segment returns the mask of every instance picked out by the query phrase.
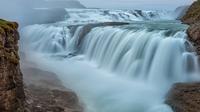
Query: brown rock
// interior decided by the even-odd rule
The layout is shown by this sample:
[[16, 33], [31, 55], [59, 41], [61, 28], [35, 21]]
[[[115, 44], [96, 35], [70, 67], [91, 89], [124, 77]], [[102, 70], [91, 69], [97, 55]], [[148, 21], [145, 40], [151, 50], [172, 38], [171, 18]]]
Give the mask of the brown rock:
[[199, 50], [200, 46], [200, 22], [198, 23], [196, 23], [192, 25], [188, 28], [187, 33], [189, 38], [188, 39], [192, 44], [193, 42], [193, 46], [194, 46], [196, 50], [198, 55], [200, 55], [200, 48]]
[[26, 54], [22, 55], [21, 54], [22, 60], [20, 60], [21, 65], [21, 69], [24, 77], [25, 90], [26, 100], [26, 111], [29, 112], [83, 112], [83, 109], [80, 103], [77, 95], [69, 89], [65, 88], [60, 81], [55, 73], [53, 73], [46, 71], [37, 68], [37, 64], [26, 60]]
[[78, 98], [74, 92], [58, 90], [54, 89], [53, 90], [48, 88], [42, 88], [38, 86], [30, 85], [32, 86], [28, 86], [25, 90], [26, 96], [26, 112], [83, 112], [83, 108], [79, 105], [79, 101]]
[[198, 0], [194, 2], [190, 7], [186, 13], [181, 20], [182, 20], [183, 23], [187, 24], [191, 25], [190, 26], [187, 31], [188, 37], [189, 37], [188, 40], [192, 43], [193, 43], [194, 46], [196, 50], [198, 55], [200, 55], [200, 0]]
[[181, 20], [185, 23], [188, 24], [193, 24], [197, 22], [200, 22], [200, 0], [198, 0], [194, 2], [190, 7], [186, 13]]
[[0, 19], [0, 111], [3, 112], [23, 112], [24, 110], [24, 100], [25, 98], [23, 88], [22, 76], [19, 65], [18, 47], [18, 43], [19, 35], [17, 31], [17, 29], [18, 25], [15, 23], [8, 22]]
[[200, 83], [178, 83], [180, 84], [175, 84], [171, 90], [170, 91], [170, 92], [168, 96], [168, 100], [167, 98], [166, 103], [170, 105], [175, 112], [200, 112]]

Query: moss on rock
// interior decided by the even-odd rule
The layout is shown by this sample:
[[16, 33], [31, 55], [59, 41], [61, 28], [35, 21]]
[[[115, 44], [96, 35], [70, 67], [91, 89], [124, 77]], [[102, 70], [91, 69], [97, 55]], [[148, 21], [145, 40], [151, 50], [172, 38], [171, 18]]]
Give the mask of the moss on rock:
[[18, 64], [19, 62], [19, 57], [17, 52], [15, 51], [18, 51], [17, 47], [18, 43], [19, 35], [17, 31], [18, 25], [16, 22], [11, 22], [1, 19], [0, 20], [0, 48], [1, 52], [0, 53], [0, 57], [3, 57], [11, 62], [15, 64]]

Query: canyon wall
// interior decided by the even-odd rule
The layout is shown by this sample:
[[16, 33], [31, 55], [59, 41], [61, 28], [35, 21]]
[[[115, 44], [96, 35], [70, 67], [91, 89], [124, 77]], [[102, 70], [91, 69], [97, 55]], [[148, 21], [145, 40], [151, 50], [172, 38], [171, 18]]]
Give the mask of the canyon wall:
[[23, 84], [22, 75], [20, 69], [19, 63], [18, 46], [19, 35], [17, 31], [18, 25], [17, 23], [5, 21], [0, 19], [0, 78], [0, 111], [3, 112], [23, 112], [24, 110], [24, 103], [25, 97], [23, 88]]

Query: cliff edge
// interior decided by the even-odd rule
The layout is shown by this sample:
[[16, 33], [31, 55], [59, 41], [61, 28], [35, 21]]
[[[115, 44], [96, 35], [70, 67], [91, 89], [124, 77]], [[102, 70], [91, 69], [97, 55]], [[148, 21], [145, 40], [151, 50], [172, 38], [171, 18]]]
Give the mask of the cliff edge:
[[0, 78], [0, 108], [1, 112], [23, 112], [24, 110], [24, 105], [25, 97], [23, 88], [23, 84], [22, 75], [20, 69], [19, 63], [18, 46], [19, 35], [17, 31], [18, 25], [18, 24], [14, 22], [10, 22], [0, 19]]

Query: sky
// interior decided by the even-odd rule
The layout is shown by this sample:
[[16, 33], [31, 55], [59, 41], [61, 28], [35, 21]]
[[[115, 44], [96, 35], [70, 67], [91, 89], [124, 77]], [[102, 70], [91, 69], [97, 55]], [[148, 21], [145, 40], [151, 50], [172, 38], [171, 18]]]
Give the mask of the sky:
[[187, 5], [191, 4], [191, 3], [196, 0], [79, 0], [81, 3], [87, 7], [94, 8], [106, 8], [123, 9], [145, 9], [162, 10], [173, 10], [179, 6]]

